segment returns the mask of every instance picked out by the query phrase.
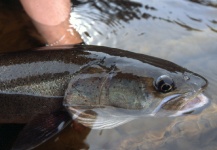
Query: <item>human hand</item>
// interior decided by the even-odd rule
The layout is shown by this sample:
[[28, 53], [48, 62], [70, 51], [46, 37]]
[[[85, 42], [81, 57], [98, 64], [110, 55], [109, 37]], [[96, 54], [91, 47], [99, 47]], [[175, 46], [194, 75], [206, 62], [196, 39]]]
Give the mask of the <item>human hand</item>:
[[70, 0], [59, 0], [55, 1], [51, 0], [20, 0], [25, 10], [32, 20], [39, 32], [43, 37], [48, 46], [60, 45], [71, 44], [77, 44], [82, 42], [82, 40], [80, 34], [70, 25], [69, 21], [71, 6]]

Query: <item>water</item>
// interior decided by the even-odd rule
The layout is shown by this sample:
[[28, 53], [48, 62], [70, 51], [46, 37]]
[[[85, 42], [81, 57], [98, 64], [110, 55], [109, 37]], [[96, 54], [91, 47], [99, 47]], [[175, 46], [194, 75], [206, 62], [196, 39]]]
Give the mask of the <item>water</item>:
[[[75, 6], [71, 15], [71, 22], [79, 32], [84, 40], [88, 44], [101, 45], [118, 48], [163, 58], [174, 62], [202, 75], [208, 79], [209, 85], [205, 92], [211, 101], [205, 110], [200, 114], [174, 118], [157, 118], [149, 117], [142, 119], [138, 119], [114, 129], [104, 130], [92, 130], [76, 125], [67, 128], [61, 133], [37, 149], [94, 149], [162, 149], [171, 150], [175, 148], [179, 150], [186, 149], [199, 149], [208, 150], [216, 148], [217, 130], [217, 118], [215, 115], [217, 108], [217, 95], [216, 91], [217, 87], [217, 71], [216, 67], [217, 61], [217, 5], [215, 1], [197, 0], [135, 0], [131, 1], [115, 0], [81, 0], [74, 2]], [[17, 2], [9, 1], [4, 1], [4, 7], [0, 5], [0, 33], [1, 50], [4, 51], [20, 50], [41, 45], [40, 38], [33, 28], [21, 7]]]

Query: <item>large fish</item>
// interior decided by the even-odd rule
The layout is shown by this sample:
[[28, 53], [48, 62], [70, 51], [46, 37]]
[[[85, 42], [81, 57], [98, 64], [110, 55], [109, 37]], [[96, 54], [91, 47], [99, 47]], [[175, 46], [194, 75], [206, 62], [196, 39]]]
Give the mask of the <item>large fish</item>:
[[208, 101], [206, 97], [201, 93], [208, 84], [206, 79], [199, 75], [166, 60], [113, 48], [94, 46], [81, 46], [71, 46], [44, 48], [32, 51], [27, 51], [4, 54], [0, 55], [0, 123], [27, 123], [26, 127], [21, 132], [15, 144], [14, 149], [31, 149], [42, 143], [63, 129], [73, 119], [86, 126], [95, 129], [107, 129], [112, 128], [139, 117], [150, 116], [177, 116], [193, 112], [201, 109]]

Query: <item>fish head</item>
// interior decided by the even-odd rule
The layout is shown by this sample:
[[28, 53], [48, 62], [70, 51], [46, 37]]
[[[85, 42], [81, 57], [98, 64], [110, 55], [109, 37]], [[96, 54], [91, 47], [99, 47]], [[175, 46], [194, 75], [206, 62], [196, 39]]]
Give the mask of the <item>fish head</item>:
[[[80, 123], [81, 123], [96, 129], [108, 128], [112, 128], [139, 117], [148, 116], [178, 116], [195, 111], [208, 103], [208, 99], [201, 93], [208, 84], [206, 79], [199, 75], [194, 73], [171, 62], [153, 57], [150, 57], [144, 61], [137, 59], [119, 57], [117, 58], [111, 58], [104, 59], [102, 64], [93, 65], [73, 77], [69, 83], [65, 95], [63, 104], [72, 115], [74, 119], [78, 119]], [[90, 110], [95, 113], [85, 114]]]
[[198, 110], [208, 103], [208, 98], [202, 94], [203, 90], [207, 87], [208, 83], [208, 81], [203, 77], [197, 74], [187, 70], [184, 71], [180, 72], [179, 71], [173, 72], [169, 72], [165, 74], [159, 74], [159, 76], [154, 78], [153, 83], [153, 85], [156, 91], [152, 93], [152, 100], [158, 101], [158, 103], [152, 103], [155, 104], [155, 105], [151, 114], [152, 115], [158, 115], [179, 116], [185, 114], [194, 112]]

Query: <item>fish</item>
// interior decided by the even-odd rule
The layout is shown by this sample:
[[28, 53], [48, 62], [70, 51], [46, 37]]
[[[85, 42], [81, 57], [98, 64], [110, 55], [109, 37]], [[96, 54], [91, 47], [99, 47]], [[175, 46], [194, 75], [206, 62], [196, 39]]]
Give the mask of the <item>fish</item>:
[[173, 117], [202, 111], [204, 107], [209, 101], [202, 93], [209, 83], [205, 78], [200, 75], [169, 61], [163, 59], [119, 49], [101, 46], [87, 45], [67, 45], [65, 46], [44, 47], [25, 51], [1, 54], [0, 57], [0, 102], [1, 106], [0, 113], [0, 123], [26, 123], [25, 127], [20, 133], [17, 138], [12, 149], [32, 149], [42, 144], [55, 135], [60, 132], [74, 120], [87, 127], [93, 129], [111, 129], [138, 118], [147, 116], [158, 117], [164, 116]]

